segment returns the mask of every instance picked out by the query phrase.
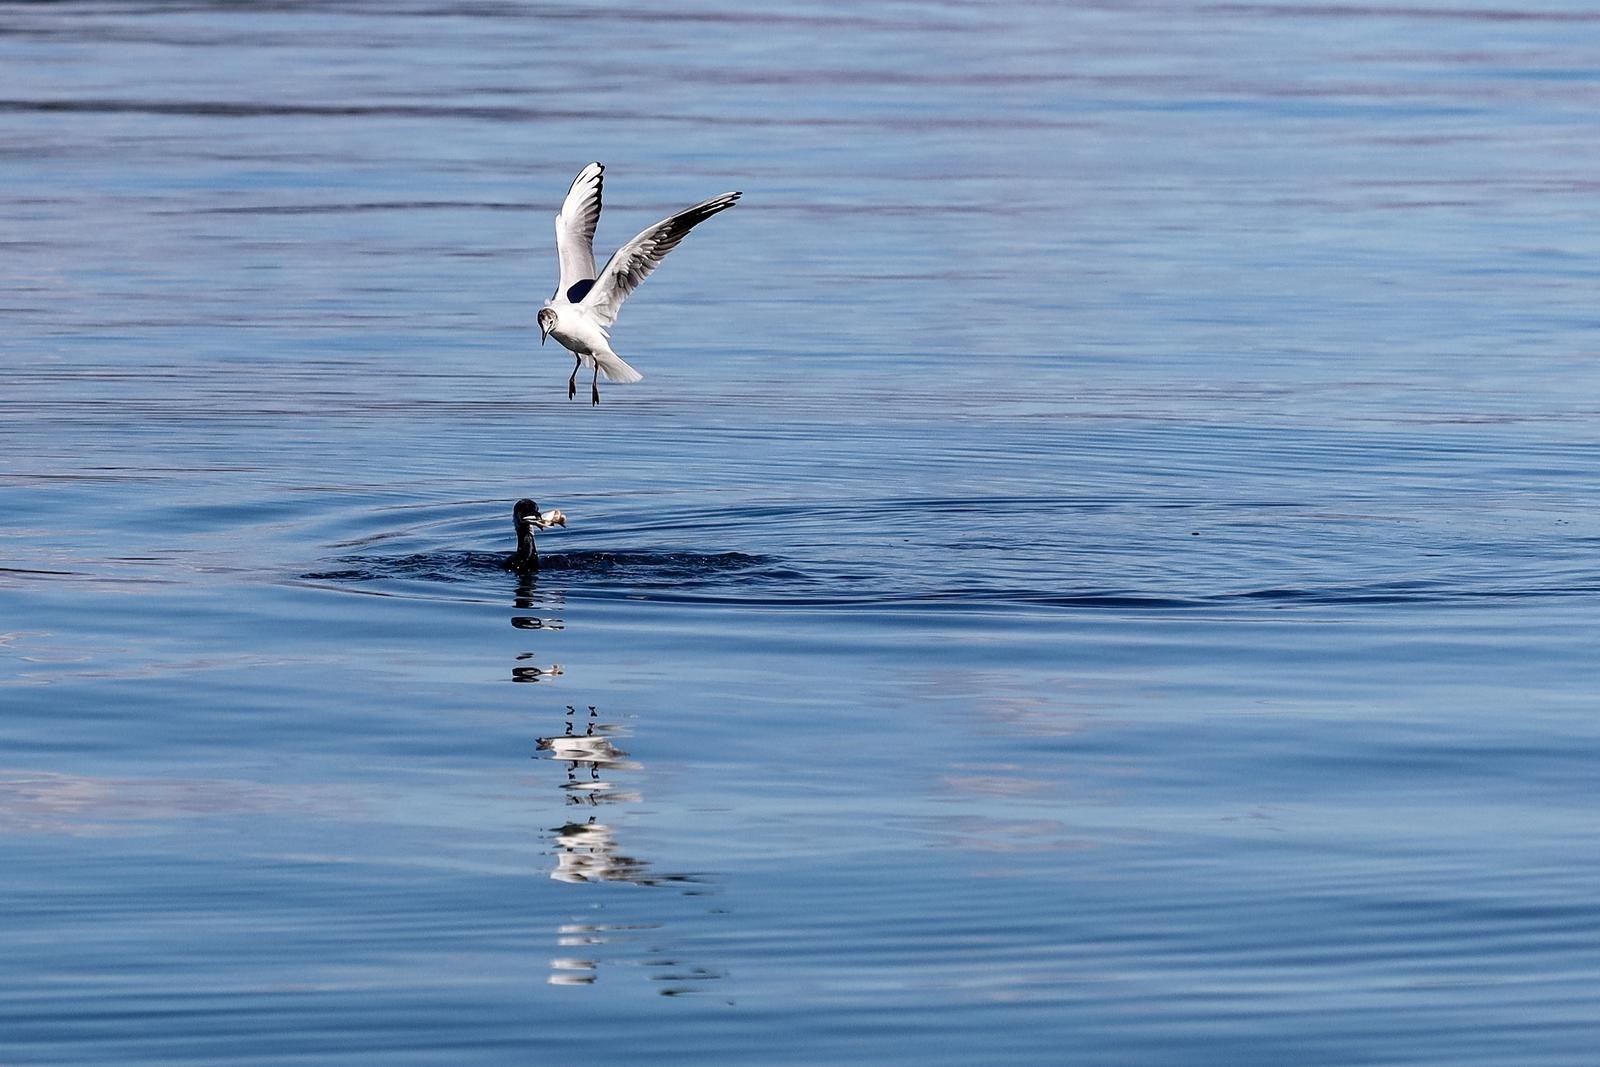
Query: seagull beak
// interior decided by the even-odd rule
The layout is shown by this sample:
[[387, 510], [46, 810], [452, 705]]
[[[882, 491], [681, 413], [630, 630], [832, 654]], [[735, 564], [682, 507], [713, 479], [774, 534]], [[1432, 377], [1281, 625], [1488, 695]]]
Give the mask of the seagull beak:
[[541, 322], [539, 326], [541, 337], [541, 345], [544, 344], [548, 335]]

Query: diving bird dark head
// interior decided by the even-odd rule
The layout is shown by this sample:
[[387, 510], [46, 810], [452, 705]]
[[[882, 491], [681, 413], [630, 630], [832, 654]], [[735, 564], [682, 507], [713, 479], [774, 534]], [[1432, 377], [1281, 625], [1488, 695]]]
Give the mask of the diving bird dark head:
[[557, 317], [552, 309], [545, 307], [538, 312], [537, 320], [541, 335], [541, 346], [550, 333], [556, 325]]

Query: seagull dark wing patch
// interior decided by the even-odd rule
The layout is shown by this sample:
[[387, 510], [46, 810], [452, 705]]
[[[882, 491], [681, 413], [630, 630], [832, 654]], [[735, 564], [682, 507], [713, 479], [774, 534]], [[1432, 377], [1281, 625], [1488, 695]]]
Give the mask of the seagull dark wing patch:
[[614, 322], [622, 301], [657, 267], [665, 255], [673, 249], [692, 228], [719, 212], [731, 207], [739, 200], [741, 192], [730, 192], [704, 201], [659, 222], [642, 232], [615, 252], [600, 273], [593, 302], [585, 305], [593, 310], [600, 325], [608, 327]]
[[596, 280], [591, 278], [578, 281], [568, 288], [566, 296], [568, 301], [572, 303], [578, 303], [585, 297], [595, 284]]

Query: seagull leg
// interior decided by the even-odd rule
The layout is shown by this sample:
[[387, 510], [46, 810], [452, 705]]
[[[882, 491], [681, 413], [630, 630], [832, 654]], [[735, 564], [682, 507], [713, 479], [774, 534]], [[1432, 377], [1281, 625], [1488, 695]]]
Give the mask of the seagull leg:
[[592, 406], [598, 406], [600, 402], [600, 398], [597, 383], [599, 366], [597, 360], [594, 375], [592, 382]]
[[575, 366], [574, 370], [569, 378], [569, 400], [575, 398], [576, 390], [575, 380], [578, 369], [581, 367], [581, 356], [575, 355]]

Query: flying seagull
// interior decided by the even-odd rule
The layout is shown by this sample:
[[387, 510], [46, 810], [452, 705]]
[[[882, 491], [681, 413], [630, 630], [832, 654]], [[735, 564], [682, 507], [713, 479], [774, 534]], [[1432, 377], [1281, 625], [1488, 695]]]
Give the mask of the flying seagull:
[[585, 364], [594, 368], [591, 396], [593, 405], [599, 405], [598, 376], [603, 372], [610, 382], [635, 382], [644, 377], [609, 348], [609, 332], [624, 301], [694, 226], [738, 202], [741, 192], [724, 193], [679, 212], [645, 229], [615, 252], [601, 271], [596, 271], [592, 243], [601, 208], [604, 166], [596, 161], [585, 167], [574, 180], [555, 220], [560, 276], [556, 291], [537, 313], [542, 345], [551, 336], [575, 355], [575, 368], [569, 379], [569, 400], [576, 395], [576, 374]]

